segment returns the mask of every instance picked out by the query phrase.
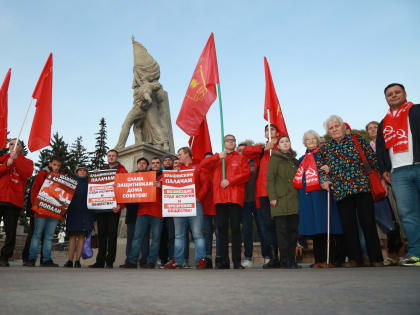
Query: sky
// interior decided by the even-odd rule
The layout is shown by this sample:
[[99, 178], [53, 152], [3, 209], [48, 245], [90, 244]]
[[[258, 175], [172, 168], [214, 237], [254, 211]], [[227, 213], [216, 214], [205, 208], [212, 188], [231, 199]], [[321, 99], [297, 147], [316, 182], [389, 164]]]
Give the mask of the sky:
[[[302, 138], [304, 132], [311, 128], [324, 135], [323, 122], [332, 114], [339, 115], [355, 129], [362, 129], [369, 121], [382, 119], [388, 109], [382, 90], [390, 82], [399, 82], [405, 85], [409, 100], [420, 104], [420, 19], [420, 0], [343, 1], [246, 1], [172, 1], [168, 0], [138, 1], [10, 1], [0, 0], [0, 77], [1, 83], [10, 66], [12, 73], [9, 90], [9, 129], [13, 137], [17, 135], [36, 83], [50, 52], [54, 54], [53, 109], [52, 132], [58, 132], [69, 145], [79, 136], [83, 136], [83, 142], [89, 151], [93, 151], [101, 117], [106, 118], [109, 148], [115, 146], [124, 120], [132, 105], [133, 57], [131, 35], [144, 45], [160, 65], [161, 73], [160, 82], [168, 93], [175, 145], [176, 149], [187, 144], [188, 137], [175, 123], [194, 69], [211, 32], [214, 32], [219, 71], [225, 132], [234, 134], [239, 142], [248, 139], [263, 143], [265, 122], [263, 116], [265, 85], [263, 56], [267, 57], [276, 89], [293, 147], [300, 154], [304, 153]], [[217, 100], [209, 110], [207, 117], [214, 151], [219, 153], [221, 146], [219, 109]], [[27, 142], [35, 109], [33, 101], [21, 138]], [[38, 151], [29, 155], [35, 162], [38, 158]], [[130, 135], [127, 145], [134, 144], [134, 137]]]

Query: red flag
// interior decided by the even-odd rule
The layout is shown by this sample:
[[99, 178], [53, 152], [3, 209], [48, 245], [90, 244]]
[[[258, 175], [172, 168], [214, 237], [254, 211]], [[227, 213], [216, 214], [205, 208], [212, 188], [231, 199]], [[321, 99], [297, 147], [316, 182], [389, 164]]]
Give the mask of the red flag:
[[11, 74], [11, 70], [9, 67], [9, 70], [6, 75], [2, 85], [0, 89], [0, 148], [6, 148], [7, 146], [7, 133], [8, 111], [8, 90]]
[[189, 142], [188, 142], [193, 154], [193, 160], [197, 161], [201, 161], [204, 157], [204, 154], [208, 152], [212, 152], [212, 147], [206, 118], [205, 117], [200, 126], [198, 134], [195, 136], [190, 137]]
[[52, 52], [50, 54], [34, 90], [32, 97], [37, 100], [36, 107], [36, 111], [34, 117], [28, 142], [28, 147], [31, 152], [44, 148], [50, 144], [52, 117], [52, 89], [53, 67], [53, 63]]
[[200, 126], [210, 107], [217, 97], [216, 84], [219, 83], [219, 79], [214, 37], [213, 32], [209, 38], [207, 43], [200, 57], [187, 90], [182, 106], [177, 119], [176, 124], [186, 133], [192, 137], [198, 133]]
[[288, 135], [287, 129], [281, 109], [279, 101], [276, 93], [271, 74], [270, 69], [266, 57], [264, 57], [265, 76], [266, 82], [265, 102], [264, 113], [264, 119], [268, 121], [267, 110], [270, 110], [270, 123], [276, 125], [279, 131], [280, 135]]

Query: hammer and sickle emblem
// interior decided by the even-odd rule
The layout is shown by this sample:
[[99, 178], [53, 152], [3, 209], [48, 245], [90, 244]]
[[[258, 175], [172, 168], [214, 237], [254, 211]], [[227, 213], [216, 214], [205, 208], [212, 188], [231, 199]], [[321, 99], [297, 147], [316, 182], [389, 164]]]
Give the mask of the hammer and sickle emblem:
[[386, 126], [383, 130], [383, 134], [387, 136], [392, 134], [394, 131], [392, 126]]
[[314, 169], [312, 168], [308, 168], [306, 172], [306, 177], [315, 177], [316, 175], [316, 173]]
[[406, 139], [407, 137], [406, 132], [402, 129], [398, 129], [396, 132], [397, 136], [398, 134], [398, 139]]

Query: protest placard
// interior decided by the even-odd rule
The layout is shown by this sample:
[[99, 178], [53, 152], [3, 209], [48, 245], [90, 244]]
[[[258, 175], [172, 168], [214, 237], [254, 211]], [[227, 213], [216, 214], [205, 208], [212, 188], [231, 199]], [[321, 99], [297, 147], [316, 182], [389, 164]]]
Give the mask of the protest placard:
[[189, 170], [173, 171], [163, 171], [162, 176], [162, 217], [190, 217], [196, 215], [196, 196], [194, 178], [194, 169]]
[[50, 173], [43, 183], [33, 206], [32, 209], [39, 214], [48, 217], [60, 219], [64, 216], [73, 197], [77, 185], [77, 181], [62, 174], [56, 174]]
[[154, 171], [147, 172], [127, 173], [116, 174], [115, 179], [115, 187], [114, 185], [115, 196], [117, 203], [128, 203], [151, 202], [156, 202], [156, 188], [155, 184], [156, 178], [156, 172]]
[[116, 169], [109, 169], [107, 170], [100, 170], [96, 172], [89, 172], [88, 190], [87, 203], [88, 209], [97, 210], [111, 209], [117, 206], [115, 198], [114, 189], [114, 180], [116, 172]]

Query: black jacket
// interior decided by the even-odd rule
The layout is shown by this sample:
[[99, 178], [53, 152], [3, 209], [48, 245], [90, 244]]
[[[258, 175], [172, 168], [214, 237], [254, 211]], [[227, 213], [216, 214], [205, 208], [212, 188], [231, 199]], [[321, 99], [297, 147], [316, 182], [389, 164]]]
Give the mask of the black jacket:
[[[413, 163], [420, 162], [420, 104], [414, 104], [410, 110], [408, 115], [409, 117], [410, 128], [412, 133], [413, 147]], [[378, 127], [377, 137], [376, 144], [376, 152], [378, 163], [378, 168], [381, 174], [384, 172], [390, 172], [392, 168], [391, 162], [388, 149], [386, 149], [383, 134], [383, 119]]]

